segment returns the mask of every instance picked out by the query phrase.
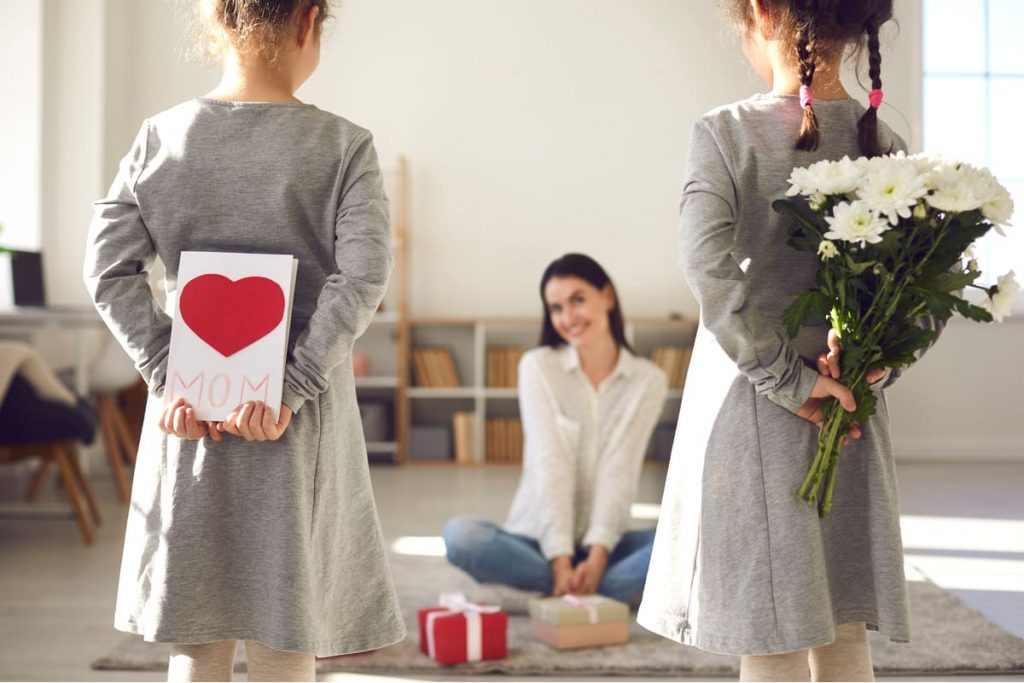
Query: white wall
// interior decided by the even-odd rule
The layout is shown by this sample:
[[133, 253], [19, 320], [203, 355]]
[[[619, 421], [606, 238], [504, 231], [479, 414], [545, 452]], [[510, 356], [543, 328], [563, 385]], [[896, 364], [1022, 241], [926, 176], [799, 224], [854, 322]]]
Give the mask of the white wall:
[[42, 5], [44, 9], [43, 128], [42, 160], [44, 177], [41, 209], [47, 296], [50, 304], [84, 304], [89, 302], [81, 277], [86, 231], [92, 212], [91, 202], [102, 194], [106, 181], [102, 168], [104, 107], [102, 102], [104, 41], [103, 20], [104, 0], [45, 0]]
[[[676, 267], [676, 211], [690, 123], [707, 109], [761, 90], [712, 2], [642, 0], [345, 0], [326, 38], [321, 68], [299, 95], [373, 130], [384, 161], [406, 154], [413, 168], [412, 305], [415, 315], [535, 315], [536, 283], [544, 264], [567, 249], [587, 251], [605, 263], [619, 285], [628, 314], [696, 313], [696, 307]], [[996, 379], [1021, 376], [1021, 361], [1013, 352], [1024, 345], [1024, 324], [1010, 323], [1000, 326], [951, 325], [939, 346], [893, 390], [891, 403], [900, 455], [940, 455], [970, 451], [993, 457], [1024, 457], [1024, 428], [1015, 387]], [[89, 29], [106, 34], [102, 93], [102, 185], [107, 184], [143, 117], [208, 90], [217, 82], [217, 71], [184, 62], [183, 5], [156, 0], [95, 0], [107, 6], [102, 26]], [[885, 37], [883, 72], [887, 104], [881, 115], [917, 149], [922, 141], [920, 0], [898, 1], [899, 34]], [[61, 224], [52, 238], [54, 245], [81, 239], [85, 218]], [[67, 273], [69, 287], [80, 291], [77, 269]]]
[[[383, 155], [408, 154], [414, 174], [412, 306], [419, 314], [534, 314], [538, 306], [536, 288], [539, 275], [549, 260], [570, 249], [588, 252], [605, 264], [617, 282], [628, 313], [664, 316], [671, 311], [694, 313], [697, 309], [676, 266], [676, 217], [690, 124], [704, 111], [763, 89], [744, 61], [735, 38], [713, 3], [670, 0], [463, 0], [347, 0], [342, 9], [333, 35], [328, 36], [321, 71], [304, 91], [311, 99], [374, 129]], [[891, 101], [903, 106], [915, 100], [906, 87], [893, 87]], [[893, 83], [912, 79], [893, 74]]]
[[1001, 324], [980, 324], [958, 318], [952, 318], [936, 346], [889, 391], [894, 440], [900, 457], [967, 461], [1000, 460], [1024, 460], [1024, 398], [1021, 387], [1024, 383], [1024, 361], [1019, 354], [1024, 346], [1024, 317], [1008, 318]]
[[[373, 130], [384, 161], [406, 154], [412, 165], [412, 308], [416, 315], [534, 315], [537, 309], [536, 282], [545, 264], [562, 252], [582, 249], [602, 261], [616, 279], [628, 313], [654, 315], [697, 310], [675, 263], [676, 215], [690, 123], [708, 108], [746, 96], [763, 87], [746, 66], [732, 32], [713, 4], [663, 0], [345, 0], [326, 36], [321, 67], [299, 95]], [[180, 59], [189, 43], [167, 27], [184, 27], [183, 12], [166, 3], [111, 0], [111, 16], [131, 25], [110, 34], [111, 53], [129, 52], [122, 86], [116, 78], [108, 84], [108, 168], [121, 155], [143, 116], [212, 88], [216, 74]], [[913, 73], [886, 73], [891, 102], [916, 120]], [[895, 128], [908, 135], [909, 124], [897, 118]]]
[[40, 154], [42, 134], [42, 8], [38, 3], [15, 0], [0, 0], [0, 62], [3, 66], [3, 103], [0, 107], [0, 221], [5, 227], [0, 236], [0, 244], [12, 248], [34, 250], [40, 247], [40, 205], [42, 176]]

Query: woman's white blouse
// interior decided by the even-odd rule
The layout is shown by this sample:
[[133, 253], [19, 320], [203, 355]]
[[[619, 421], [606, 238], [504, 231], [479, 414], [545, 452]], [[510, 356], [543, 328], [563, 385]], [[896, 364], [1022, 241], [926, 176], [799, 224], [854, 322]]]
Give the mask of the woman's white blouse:
[[622, 348], [614, 372], [595, 389], [583, 372], [576, 349], [566, 346], [557, 349], [542, 346], [526, 353], [519, 364], [518, 382], [520, 409], [524, 432], [523, 472], [506, 525], [508, 531], [537, 539], [546, 558], [573, 554], [577, 546], [605, 545], [610, 551], [630, 525], [630, 508], [635, 498], [648, 441], [663, 410], [667, 387], [666, 375], [653, 363]]

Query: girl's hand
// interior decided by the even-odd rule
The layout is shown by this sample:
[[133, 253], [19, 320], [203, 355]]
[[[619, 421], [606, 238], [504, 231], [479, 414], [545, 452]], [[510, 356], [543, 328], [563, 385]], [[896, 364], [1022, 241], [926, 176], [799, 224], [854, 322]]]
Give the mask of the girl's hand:
[[[835, 379], [839, 379], [841, 375], [841, 370], [839, 361], [841, 348], [839, 340], [834, 329], [830, 329], [827, 337], [828, 353], [820, 355], [817, 360], [817, 368], [820, 374]], [[869, 385], [873, 385], [885, 377], [888, 372], [887, 367], [868, 370], [865, 378]]]
[[282, 403], [278, 420], [274, 421], [273, 413], [263, 402], [247, 402], [231, 412], [225, 420], [217, 424], [217, 430], [241, 437], [247, 441], [275, 441], [279, 439], [289, 424], [292, 416], [291, 410]]
[[[856, 403], [851, 391], [839, 382], [825, 374], [819, 374], [815, 385], [808, 400], [801, 406], [796, 415], [814, 424], [820, 428], [823, 424], [824, 418], [820, 405], [822, 400], [829, 397], [837, 399], [845, 410], [852, 412], [856, 410]], [[859, 427], [852, 425], [849, 431], [849, 435], [858, 439], [861, 435]]]
[[590, 551], [587, 559], [577, 565], [573, 572], [572, 590], [575, 594], [588, 595], [595, 594], [608, 564], [608, 551], [603, 545], [590, 546]]
[[574, 571], [571, 564], [571, 559], [568, 555], [556, 557], [552, 560], [551, 565], [553, 576], [553, 586], [552, 595], [559, 596], [565, 595], [573, 592], [572, 583], [574, 575]]
[[183, 439], [192, 440], [197, 440], [209, 435], [216, 441], [223, 439], [211, 422], [197, 420], [192, 407], [187, 403], [183, 397], [179, 397], [174, 403], [164, 408], [158, 423], [161, 430], [166, 434], [173, 435]]

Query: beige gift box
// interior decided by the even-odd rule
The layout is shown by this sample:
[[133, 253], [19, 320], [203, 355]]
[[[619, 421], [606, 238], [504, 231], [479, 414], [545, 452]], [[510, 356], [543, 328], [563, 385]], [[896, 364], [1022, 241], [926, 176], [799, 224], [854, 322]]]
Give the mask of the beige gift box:
[[530, 609], [532, 632], [535, 638], [557, 649], [568, 649], [623, 644], [628, 642], [629, 609], [627, 605], [604, 596], [594, 595], [582, 596], [569, 595], [531, 600]]

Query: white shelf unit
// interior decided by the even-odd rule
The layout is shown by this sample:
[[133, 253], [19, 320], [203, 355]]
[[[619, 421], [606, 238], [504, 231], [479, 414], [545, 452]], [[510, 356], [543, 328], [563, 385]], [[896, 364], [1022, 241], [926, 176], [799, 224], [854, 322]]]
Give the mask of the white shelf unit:
[[368, 434], [367, 451], [371, 460], [400, 463], [404, 458], [407, 435], [408, 415], [407, 385], [408, 329], [409, 164], [405, 158], [399, 157], [394, 165], [382, 170], [386, 194], [392, 199], [392, 248], [395, 264], [381, 310], [376, 313], [366, 331], [356, 342], [354, 351], [369, 357], [369, 376], [355, 378], [357, 400], [362, 406], [371, 401], [385, 405], [389, 415], [389, 428], [385, 434]]
[[[411, 424], [444, 425], [450, 430], [452, 415], [458, 411], [471, 411], [473, 415], [473, 455], [475, 464], [485, 463], [485, 422], [490, 417], [518, 417], [518, 392], [516, 388], [486, 387], [488, 347], [518, 345], [526, 349], [534, 348], [539, 341], [540, 323], [538, 319], [514, 318], [471, 319], [467, 318], [414, 318], [411, 322], [411, 350], [419, 346], [443, 346], [450, 350], [459, 376], [460, 386], [453, 388], [410, 387], [407, 392], [410, 405]], [[697, 320], [638, 318], [627, 324], [626, 335], [640, 356], [649, 357], [654, 346], [661, 345], [692, 346]], [[661, 424], [675, 424], [682, 392], [675, 390], [668, 393]], [[411, 443], [407, 460], [422, 462], [430, 460], [418, 458]]]

